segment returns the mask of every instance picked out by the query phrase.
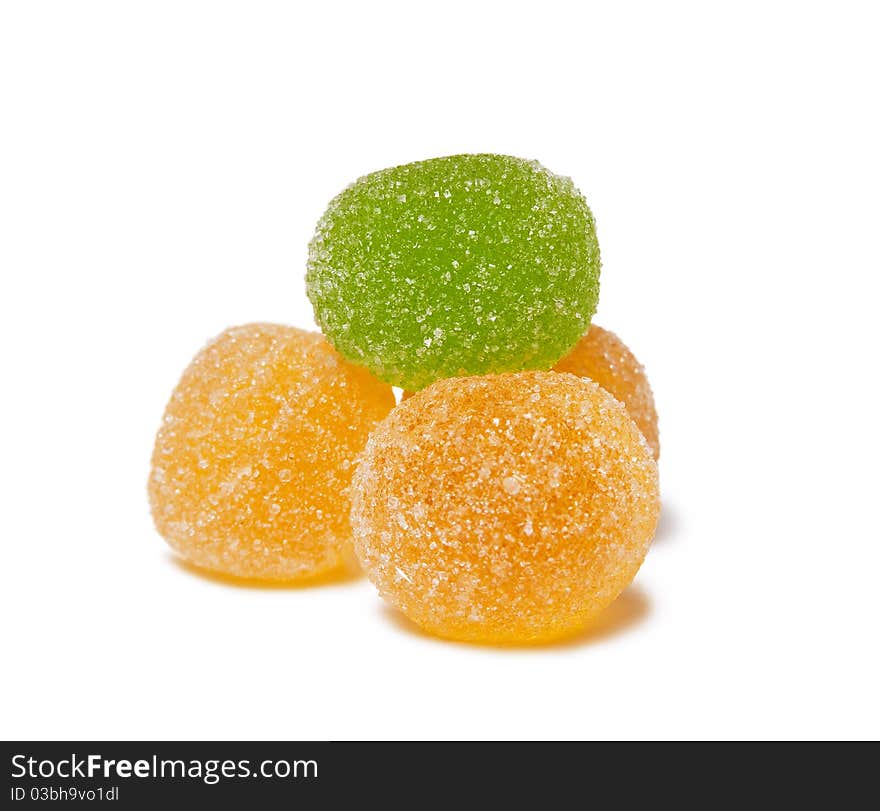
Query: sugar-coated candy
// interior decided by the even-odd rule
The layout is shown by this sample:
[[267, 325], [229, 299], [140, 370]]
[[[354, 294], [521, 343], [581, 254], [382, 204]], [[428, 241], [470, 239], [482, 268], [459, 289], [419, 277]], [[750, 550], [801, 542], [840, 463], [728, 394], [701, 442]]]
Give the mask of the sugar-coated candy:
[[320, 220], [310, 247], [306, 289], [323, 332], [343, 356], [372, 370], [382, 381], [417, 390], [442, 377], [548, 368], [571, 349], [588, 328], [598, 297], [600, 258], [593, 217], [584, 198], [569, 179], [553, 174], [536, 162], [508, 156], [485, 154], [438, 158], [382, 170], [363, 177], [336, 197]]
[[625, 405], [629, 413], [644, 435], [651, 449], [655, 459], [659, 458], [660, 450], [658, 422], [652, 391], [643, 367], [629, 349], [614, 333], [592, 324], [588, 332], [576, 345], [573, 350], [553, 367], [555, 371], [567, 372], [592, 379]]
[[306, 579], [330, 571], [345, 562], [351, 543], [348, 488], [357, 458], [370, 431], [395, 405], [391, 388], [340, 357], [320, 335], [281, 325], [251, 324], [226, 330], [198, 353], [174, 390], [156, 439], [148, 488], [153, 518], [160, 533], [183, 558], [200, 567], [232, 576], [279, 581]]
[[375, 430], [368, 441], [352, 483], [352, 524], [357, 557], [382, 596], [423, 629], [446, 638], [487, 643], [534, 643], [574, 634], [621, 593], [637, 572], [653, 536], [659, 512], [658, 469], [644, 437], [621, 404], [596, 383], [567, 373], [526, 372], [441, 380], [403, 401]]

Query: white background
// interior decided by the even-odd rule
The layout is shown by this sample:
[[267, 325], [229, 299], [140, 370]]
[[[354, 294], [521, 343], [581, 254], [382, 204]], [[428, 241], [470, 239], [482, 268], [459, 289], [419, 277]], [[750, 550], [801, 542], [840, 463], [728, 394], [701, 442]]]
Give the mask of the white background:
[[[2, 332], [2, 500], [2, 736], [27, 738], [878, 737], [878, 700], [878, 295], [880, 199], [877, 18], [872, 3], [602, 4], [363, 3], [5, 2], [0, 8], [0, 328]], [[423, 637], [391, 616], [365, 579], [305, 590], [234, 587], [195, 575], [177, 565], [150, 523], [145, 488], [154, 432], [179, 373], [207, 338], [232, 324], [262, 319], [313, 326], [303, 280], [307, 241], [327, 201], [356, 176], [389, 165], [461, 151], [493, 151], [533, 158], [576, 180], [597, 217], [604, 266], [598, 323], [617, 331], [646, 365], [661, 411], [663, 514], [658, 538], [633, 587], [591, 633], [560, 647], [512, 651], [463, 646]]]

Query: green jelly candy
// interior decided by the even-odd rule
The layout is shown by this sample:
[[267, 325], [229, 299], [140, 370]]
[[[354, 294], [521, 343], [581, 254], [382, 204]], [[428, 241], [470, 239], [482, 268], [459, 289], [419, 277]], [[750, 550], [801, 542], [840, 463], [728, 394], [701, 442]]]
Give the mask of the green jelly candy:
[[594, 221], [586, 201], [569, 179], [553, 174], [536, 162], [500, 155], [482, 154], [438, 158], [387, 169], [362, 177], [330, 202], [311, 243], [306, 286], [317, 320], [327, 337], [343, 356], [370, 369], [379, 379], [414, 391], [444, 377], [549, 368], [573, 347], [588, 328], [596, 306], [599, 287], [600, 257]]

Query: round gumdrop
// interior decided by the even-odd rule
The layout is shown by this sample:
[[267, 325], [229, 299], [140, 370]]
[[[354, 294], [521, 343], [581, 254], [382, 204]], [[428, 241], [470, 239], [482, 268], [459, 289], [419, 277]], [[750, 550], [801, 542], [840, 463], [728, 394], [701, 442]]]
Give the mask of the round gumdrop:
[[660, 450], [658, 422], [652, 391], [643, 367], [629, 349], [614, 333], [593, 324], [587, 333], [576, 345], [573, 350], [553, 367], [555, 371], [566, 372], [592, 379], [623, 404], [644, 435], [651, 449], [655, 459], [659, 458]]
[[623, 406], [596, 383], [569, 374], [527, 372], [441, 380], [402, 402], [371, 434], [352, 484], [352, 522], [356, 552], [366, 572], [386, 600], [428, 632], [452, 639], [488, 643], [534, 643], [574, 634], [614, 600], [635, 576], [654, 534], [659, 508], [657, 467], [645, 439]]
[[442, 377], [548, 368], [573, 347], [588, 327], [598, 298], [600, 259], [594, 220], [584, 198], [569, 179], [553, 174], [536, 162], [507, 156], [484, 154], [438, 158], [387, 169], [363, 177], [330, 202], [311, 243], [306, 285], [319, 325], [342, 355], [371, 369], [380, 379], [404, 388], [419, 389]]
[[320, 335], [273, 324], [253, 324], [228, 329], [196, 354], [173, 393], [155, 442], [148, 488], [153, 518], [161, 535], [186, 561], [211, 571], [237, 577], [281, 581], [303, 580], [333, 570], [345, 562], [351, 543], [348, 488], [357, 458], [370, 431], [395, 405], [391, 388], [340, 357]]

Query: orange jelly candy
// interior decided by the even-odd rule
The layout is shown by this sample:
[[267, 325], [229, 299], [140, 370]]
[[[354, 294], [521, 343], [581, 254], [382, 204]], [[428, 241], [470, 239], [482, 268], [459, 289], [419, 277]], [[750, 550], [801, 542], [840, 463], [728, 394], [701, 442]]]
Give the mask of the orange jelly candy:
[[615, 334], [596, 325], [591, 325], [589, 331], [576, 345], [573, 350], [553, 367], [554, 371], [571, 373], [581, 377], [590, 378], [623, 403], [647, 440], [655, 459], [659, 459], [660, 451], [658, 421], [652, 392], [644, 369], [629, 349]]
[[537, 643], [575, 633], [617, 597], [636, 575], [653, 536], [659, 511], [658, 468], [644, 437], [621, 404], [592, 380], [553, 372], [525, 372], [440, 380], [400, 404], [371, 434], [352, 484], [352, 521], [355, 549], [363, 567], [384, 598], [426, 631], [448, 638], [485, 643]]
[[153, 518], [160, 533], [183, 558], [200, 567], [236, 577], [288, 581], [313, 577], [336, 568], [346, 560], [351, 538], [348, 489], [356, 461], [370, 431], [395, 406], [392, 388], [341, 358], [320, 335], [280, 325], [253, 324], [227, 329], [197, 354], [174, 391], [156, 439], [148, 488]]

